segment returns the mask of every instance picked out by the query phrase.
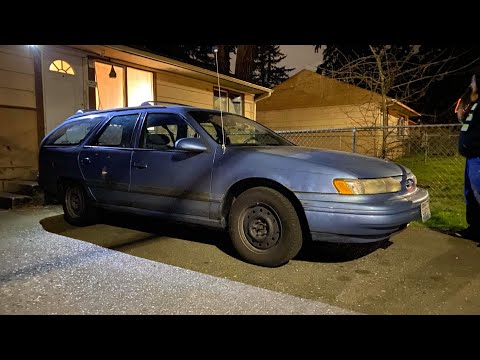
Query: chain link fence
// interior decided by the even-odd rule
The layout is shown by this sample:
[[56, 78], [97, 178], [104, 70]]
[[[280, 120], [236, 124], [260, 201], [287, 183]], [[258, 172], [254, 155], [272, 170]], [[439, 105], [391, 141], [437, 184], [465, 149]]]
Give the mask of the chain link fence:
[[457, 145], [461, 124], [449, 124], [447, 125], [426, 125], [346, 128], [310, 130], [294, 130], [276, 131], [282, 136], [297, 145], [316, 148], [345, 151], [389, 159], [410, 168], [417, 177], [419, 186], [428, 189], [431, 197], [433, 211], [445, 212], [452, 211], [450, 215], [462, 219], [464, 212], [463, 181], [465, 159], [458, 154]]
[[447, 124], [445, 125], [382, 126], [373, 127], [339, 128], [311, 130], [282, 130], [276, 132], [297, 145], [302, 146], [352, 152], [394, 160], [400, 157], [423, 155], [425, 160], [430, 156], [451, 156], [457, 154], [457, 143], [461, 124]]

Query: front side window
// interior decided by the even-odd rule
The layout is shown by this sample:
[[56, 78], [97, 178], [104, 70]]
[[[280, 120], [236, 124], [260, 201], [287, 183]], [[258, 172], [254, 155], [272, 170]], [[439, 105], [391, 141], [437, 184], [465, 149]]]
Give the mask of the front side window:
[[[278, 146], [292, 146], [294, 145], [271, 130], [257, 123], [239, 115], [229, 114], [223, 114], [223, 119], [225, 139], [226, 145], [242, 146], [265, 146], [269, 145]], [[217, 143], [222, 144], [222, 139], [221, 115], [217, 112], [200, 111], [191, 111], [189, 113], [209, 134]]]
[[178, 139], [198, 137], [197, 133], [181, 118], [177, 115], [173, 114], [168, 114], [152, 113], [147, 115], [142, 132], [140, 143], [140, 147], [143, 148], [158, 150], [166, 150], [173, 149], [175, 143]]
[[137, 119], [139, 114], [130, 114], [128, 115], [121, 115], [113, 117], [103, 129], [98, 136], [96, 141], [92, 144], [97, 146], [120, 147], [127, 148], [131, 147], [132, 137], [135, 125]]
[[53, 132], [45, 142], [45, 145], [71, 146], [80, 144], [88, 135], [95, 126], [106, 117], [102, 116], [91, 116], [89, 117], [83, 117], [76, 120], [68, 123]]

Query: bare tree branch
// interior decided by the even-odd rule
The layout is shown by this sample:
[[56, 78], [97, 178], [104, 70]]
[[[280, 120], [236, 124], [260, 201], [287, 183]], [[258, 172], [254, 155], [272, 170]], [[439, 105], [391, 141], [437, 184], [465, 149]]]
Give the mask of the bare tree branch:
[[[363, 88], [372, 92], [371, 99], [358, 105], [359, 111], [351, 111], [347, 116], [352, 119], [352, 123], [364, 126], [377, 125], [380, 118], [380, 124], [387, 127], [393, 119], [388, 104], [393, 99], [405, 105], [417, 101], [426, 95], [428, 89], [438, 80], [450, 75], [458, 73], [480, 62], [479, 58], [473, 59], [466, 64], [458, 60], [468, 54], [470, 50], [428, 48], [420, 45], [399, 46], [393, 45], [374, 46], [369, 45], [367, 50], [346, 50], [348, 54], [343, 52], [337, 47], [334, 51], [333, 67], [320, 67], [319, 71], [324, 75], [343, 82]], [[395, 133], [384, 130], [382, 136], [381, 153], [384, 158], [389, 151], [395, 148], [396, 138]], [[378, 105], [378, 117], [373, 116], [366, 110], [365, 105], [369, 101]]]

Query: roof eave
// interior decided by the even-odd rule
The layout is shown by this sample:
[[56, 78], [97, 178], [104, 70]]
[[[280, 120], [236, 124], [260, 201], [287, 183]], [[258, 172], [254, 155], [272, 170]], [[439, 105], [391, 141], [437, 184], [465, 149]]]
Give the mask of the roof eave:
[[[136, 49], [122, 45], [104, 45], [107, 47], [120, 51], [147, 58], [167, 64], [176, 67], [181, 68], [193, 74], [198, 73], [212, 77], [214, 81], [217, 77], [217, 73], [213, 71], [165, 57], [160, 55]], [[259, 95], [273, 92], [273, 90], [262, 86], [258, 85], [223, 74], [219, 74], [220, 79], [229, 82], [233, 83], [255, 90], [253, 93]]]
[[408, 115], [413, 116], [421, 116], [421, 114], [414, 110], [409, 107], [401, 102], [395, 99], [389, 99], [391, 104], [395, 104], [402, 108], [411, 114]]

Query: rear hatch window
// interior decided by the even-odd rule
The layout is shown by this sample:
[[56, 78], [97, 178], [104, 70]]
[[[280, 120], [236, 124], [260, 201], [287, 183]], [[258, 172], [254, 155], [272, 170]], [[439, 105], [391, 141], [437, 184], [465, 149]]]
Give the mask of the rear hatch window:
[[87, 117], [83, 117], [67, 123], [62, 126], [56, 130], [48, 137], [44, 143], [44, 145], [69, 146], [77, 145], [81, 143], [90, 133], [95, 126], [106, 117], [104, 116], [91, 116]]

